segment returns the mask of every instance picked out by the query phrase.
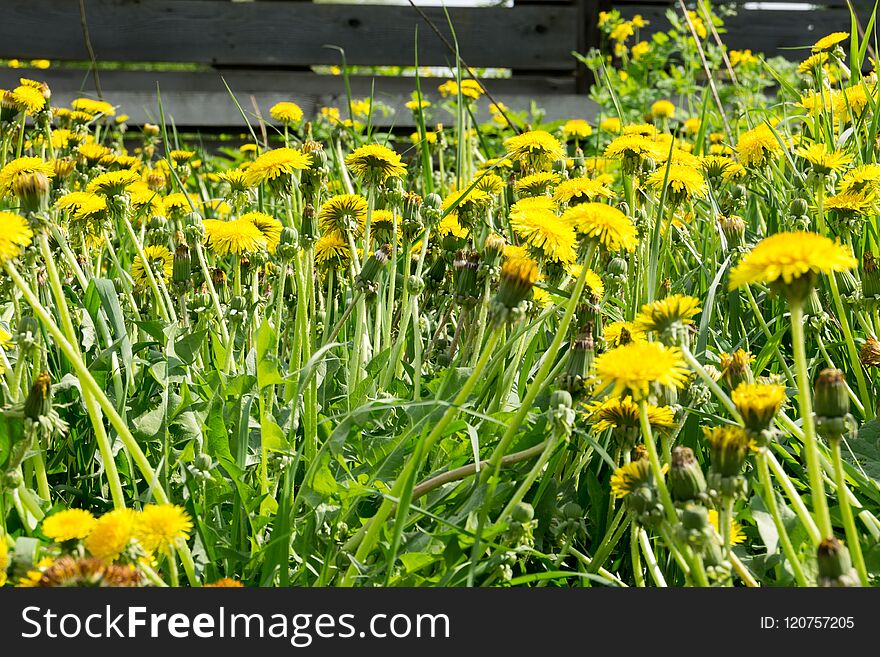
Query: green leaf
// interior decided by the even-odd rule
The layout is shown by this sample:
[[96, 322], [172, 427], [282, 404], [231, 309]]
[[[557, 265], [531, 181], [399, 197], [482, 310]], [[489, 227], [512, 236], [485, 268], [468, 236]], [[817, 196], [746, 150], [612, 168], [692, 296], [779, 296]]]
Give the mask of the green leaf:
[[261, 438], [263, 448], [268, 451], [279, 451], [286, 452], [289, 448], [284, 432], [278, 424], [269, 418], [264, 417], [261, 421]]
[[[880, 419], [875, 418], [865, 423], [858, 432], [857, 436], [848, 440], [849, 448], [856, 460], [856, 465], [861, 467], [865, 474], [880, 485]], [[842, 451], [847, 455], [847, 450]]]
[[281, 384], [285, 382], [279, 371], [277, 360], [271, 351], [274, 347], [276, 339], [274, 330], [265, 318], [256, 332], [256, 368], [258, 389], [262, 390], [268, 386]]
[[338, 490], [338, 485], [331, 471], [327, 462], [323, 462], [317, 470], [312, 478], [311, 487], [313, 491], [321, 495], [328, 496], [333, 494]]
[[207, 334], [207, 330], [203, 330], [188, 334], [179, 339], [174, 345], [174, 351], [178, 358], [186, 365], [190, 365], [194, 362]]
[[223, 416], [223, 404], [221, 399], [215, 396], [210, 406], [205, 424], [207, 442], [206, 449], [208, 454], [226, 463], [223, 465], [234, 464], [234, 460], [230, 450], [229, 436]]

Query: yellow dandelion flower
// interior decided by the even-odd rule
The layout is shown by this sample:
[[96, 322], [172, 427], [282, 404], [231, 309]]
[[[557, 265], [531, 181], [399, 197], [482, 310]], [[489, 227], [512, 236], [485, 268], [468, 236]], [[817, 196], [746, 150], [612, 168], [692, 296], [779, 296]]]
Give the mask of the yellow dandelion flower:
[[19, 256], [24, 248], [31, 244], [33, 233], [26, 219], [16, 213], [0, 211], [0, 263], [6, 262]]
[[639, 459], [626, 464], [619, 468], [612, 474], [610, 482], [612, 495], [617, 499], [621, 499], [625, 497], [635, 490], [645, 485], [650, 486], [654, 482], [653, 473], [650, 464], [647, 459]]
[[504, 143], [508, 157], [512, 160], [524, 162], [530, 167], [537, 170], [547, 170], [552, 162], [565, 157], [565, 152], [559, 141], [548, 132], [540, 130], [536, 130], [523, 133], [507, 139]]
[[[437, 143], [437, 133], [432, 131], [425, 131], [425, 142], [432, 145]], [[417, 145], [421, 143], [421, 136], [419, 132], [415, 132], [410, 135], [410, 139], [413, 144]]]
[[90, 512], [79, 509], [70, 509], [58, 512], [44, 519], [42, 523], [42, 531], [45, 536], [57, 542], [85, 539], [94, 528], [95, 518]]
[[330, 198], [322, 206], [318, 215], [318, 221], [321, 228], [325, 233], [339, 233], [343, 235], [349, 231], [356, 234], [360, 232], [365, 223], [367, 210], [367, 199], [360, 195], [342, 194]]
[[652, 104], [650, 109], [651, 115], [655, 118], [668, 119], [674, 117], [675, 111], [675, 107], [673, 103], [667, 100], [658, 100]]
[[616, 133], [621, 133], [621, 122], [619, 118], [615, 117], [609, 117], [601, 121], [599, 125], [600, 129], [607, 132]]
[[209, 246], [214, 253], [221, 256], [232, 254], [238, 255], [257, 252], [266, 249], [268, 242], [266, 237], [256, 225], [248, 219], [240, 218], [231, 221], [209, 220], [204, 221], [206, 239]]
[[560, 175], [556, 173], [539, 171], [539, 172], [525, 176], [516, 181], [514, 185], [514, 189], [519, 192], [534, 196], [544, 195], [548, 188], [558, 183], [561, 179]]
[[425, 109], [431, 106], [431, 102], [427, 100], [423, 99], [420, 101], [416, 99], [405, 102], [405, 107], [410, 110], [416, 112], [420, 109]]
[[650, 43], [646, 41], [641, 41], [632, 46], [631, 53], [633, 60], [637, 61], [641, 59], [646, 55], [650, 53], [651, 49]]
[[557, 185], [553, 195], [554, 201], [561, 204], [570, 204], [584, 200], [590, 201], [598, 197], [605, 198], [612, 198], [615, 194], [602, 180], [583, 177], [579, 177], [563, 181]]
[[449, 213], [441, 220], [437, 227], [437, 234], [441, 237], [452, 236], [460, 239], [464, 239], [469, 235], [469, 231], [459, 223], [456, 213]]
[[[470, 79], [466, 79], [461, 82], [460, 92], [462, 97], [468, 100], [477, 100], [482, 95], [484, 91], [482, 87], [476, 80]], [[443, 97], [457, 97], [459, 92], [459, 84], [454, 80], [449, 80], [439, 86], [438, 90]]]
[[148, 284], [148, 279], [145, 267], [149, 266], [152, 273], [166, 282], [171, 278], [173, 266], [173, 255], [169, 249], [160, 245], [152, 245], [144, 247], [143, 251], [147, 261], [145, 264], [140, 255], [135, 255], [131, 265], [130, 274], [136, 286], [140, 288], [145, 288]]
[[305, 154], [298, 150], [290, 148], [278, 148], [263, 153], [252, 162], [245, 172], [245, 178], [249, 186], [256, 186], [263, 183], [276, 183], [283, 186], [288, 183], [292, 175], [297, 171], [309, 168], [312, 163], [312, 158], [309, 154]]
[[806, 276], [810, 282], [820, 273], [828, 274], [853, 268], [858, 264], [849, 248], [833, 241], [827, 237], [810, 232], [781, 232], [766, 238], [760, 242], [740, 260], [739, 264], [731, 271], [729, 286], [731, 290], [754, 283], [781, 284], [789, 285]]
[[270, 215], [260, 212], [250, 212], [240, 216], [240, 221], [250, 221], [263, 235], [266, 241], [267, 250], [271, 253], [274, 253], [279, 243], [283, 227], [282, 223]]
[[29, 115], [35, 114], [43, 110], [46, 106], [46, 98], [41, 90], [27, 85], [22, 85], [15, 88], [12, 92], [20, 107]]
[[622, 212], [618, 209], [602, 203], [591, 202], [576, 205], [567, 209], [562, 215], [562, 219], [574, 226], [578, 232], [590, 238], [596, 239], [607, 251], [614, 252], [621, 250], [634, 251], [638, 243], [636, 229], [631, 220]]
[[816, 53], [831, 50], [838, 44], [849, 38], [849, 32], [834, 32], [820, 39], [812, 45], [812, 52]]
[[163, 203], [167, 211], [172, 215], [185, 213], [191, 211], [190, 199], [186, 194], [179, 192], [165, 196], [163, 199]]
[[729, 58], [732, 69], [742, 65], [758, 64], [759, 60], [752, 52], [749, 48], [745, 50], [731, 50], [729, 53]]
[[84, 143], [77, 147], [77, 153], [85, 160], [90, 163], [99, 163], [103, 160], [111, 158], [113, 154], [111, 149], [105, 146], [94, 143]]
[[832, 211], [842, 215], [855, 217], [872, 213], [875, 209], [875, 202], [873, 196], [870, 196], [865, 193], [841, 193], [829, 197], [825, 199], [824, 206], [827, 211]]
[[694, 297], [680, 294], [674, 294], [644, 305], [634, 323], [643, 331], [651, 331], [662, 333], [674, 325], [679, 324], [689, 325], [694, 323], [692, 318], [701, 312], [700, 300]]
[[605, 157], [613, 159], [623, 160], [627, 162], [631, 162], [631, 167], [644, 158], [649, 157], [653, 158], [662, 157], [662, 150], [656, 142], [640, 134], [627, 134], [617, 137], [609, 143], [604, 152]]
[[[737, 545], [743, 543], [746, 538], [741, 525], [731, 518], [730, 527], [730, 541], [732, 545]], [[711, 509], [708, 512], [708, 520], [715, 530], [720, 533], [720, 525], [719, 514], [717, 510]]]
[[574, 137], [580, 139], [588, 137], [592, 134], [592, 128], [588, 122], [582, 119], [572, 119], [565, 122], [562, 127], [562, 134], [569, 139]]
[[681, 388], [689, 378], [689, 371], [679, 349], [674, 347], [667, 347], [657, 342], [633, 342], [616, 348], [601, 355], [595, 360], [594, 369], [599, 382], [599, 389], [610, 388], [610, 396], [618, 396], [631, 395], [635, 401], [640, 401], [648, 396], [652, 384]]
[[711, 180], [721, 180], [726, 182], [744, 175], [746, 171], [742, 165], [728, 157], [720, 155], [709, 155], [702, 158], [701, 166], [707, 177]]
[[745, 166], [760, 166], [764, 164], [771, 158], [782, 152], [782, 146], [774, 133], [767, 124], [762, 124], [744, 133], [740, 137], [736, 147], [737, 154], [741, 163]]
[[809, 146], [796, 149], [796, 153], [810, 163], [813, 169], [817, 174], [826, 175], [830, 173], [840, 171], [852, 162], [852, 156], [839, 151], [828, 152], [827, 146], [823, 143], [817, 143]]
[[624, 41], [634, 34], [634, 28], [632, 23], [628, 21], [624, 21], [614, 27], [609, 34], [609, 38], [615, 41], [622, 42]]
[[609, 323], [604, 327], [602, 339], [606, 347], [613, 348], [637, 341], [647, 342], [647, 338], [642, 328], [633, 322], [618, 321]]
[[[504, 190], [505, 184], [503, 179], [494, 173], [488, 172], [479, 176], [475, 189], [493, 196], [499, 194]], [[470, 187], [469, 183], [466, 187]]]
[[734, 476], [739, 475], [746, 457], [750, 449], [754, 449], [755, 445], [748, 432], [742, 427], [732, 425], [720, 426], [722, 427], [702, 428], [704, 437], [709, 446], [711, 469], [724, 476]]
[[707, 192], [707, 185], [701, 172], [692, 167], [676, 164], [669, 164], [667, 177], [667, 168], [660, 168], [649, 175], [646, 181], [648, 185], [655, 189], [659, 195], [666, 180], [666, 189], [667, 199], [673, 204], [677, 204], [687, 199], [694, 198], [704, 198]]
[[167, 551], [178, 543], [187, 539], [192, 528], [192, 521], [184, 509], [178, 506], [170, 504], [146, 505], [138, 516], [135, 529], [135, 536], [145, 550], [151, 553], [158, 551]]
[[539, 250], [545, 259], [565, 263], [570, 263], [576, 260], [575, 244], [576, 240], [575, 232], [571, 225], [564, 221], [551, 210], [545, 207], [523, 206], [518, 203], [512, 207], [509, 219], [511, 227], [516, 234], [531, 246]]
[[137, 173], [127, 170], [109, 172], [100, 174], [90, 181], [85, 190], [90, 193], [98, 194], [109, 197], [123, 193], [131, 185], [140, 181], [140, 177]]
[[346, 241], [340, 233], [333, 231], [323, 235], [315, 242], [314, 249], [315, 262], [319, 265], [331, 269], [336, 269], [340, 268], [346, 264], [350, 255], [349, 247]]
[[828, 61], [829, 56], [827, 52], [819, 52], [812, 55], [800, 63], [797, 69], [799, 73], [806, 74], [813, 74], [824, 67]]
[[396, 178], [404, 176], [406, 172], [406, 167], [402, 162], [399, 154], [387, 147], [379, 144], [371, 144], [358, 148], [345, 159], [345, 164], [364, 182], [371, 185], [381, 185], [389, 178]]
[[701, 127], [702, 123], [701, 119], [694, 117], [686, 119], [683, 123], [682, 126], [685, 132], [689, 135], [696, 135], [699, 131]]
[[[594, 431], [599, 432], [609, 429], [638, 429], [640, 425], [640, 414], [639, 407], [630, 396], [620, 398], [611, 398], [601, 401], [593, 402], [586, 406], [587, 422], [593, 426]], [[675, 423], [673, 409], [667, 406], [659, 406], [647, 404], [649, 424], [656, 430], [672, 428]]]
[[11, 191], [12, 185], [16, 178], [21, 175], [25, 175], [37, 173], [41, 173], [50, 178], [56, 175], [52, 162], [44, 162], [41, 158], [33, 157], [21, 157], [11, 161], [0, 170], [0, 198]]
[[270, 115], [276, 120], [286, 125], [294, 125], [300, 122], [303, 117], [303, 111], [296, 103], [290, 102], [280, 102], [270, 107]]
[[229, 578], [222, 578], [210, 584], [204, 584], [203, 587], [220, 588], [241, 588], [245, 586], [239, 581]]
[[773, 384], [750, 383], [743, 381], [732, 392], [731, 399], [743, 418], [744, 424], [753, 431], [761, 431], [768, 428], [786, 400], [785, 386]]
[[84, 542], [84, 546], [91, 556], [107, 563], [113, 562], [124, 552], [134, 535], [135, 526], [137, 521], [137, 513], [130, 509], [123, 508], [108, 512], [96, 520], [90, 533]]
[[841, 179], [838, 185], [839, 190], [844, 193], [859, 194], [868, 192], [873, 193], [880, 192], [880, 164], [871, 163], [858, 166], [846, 172]]

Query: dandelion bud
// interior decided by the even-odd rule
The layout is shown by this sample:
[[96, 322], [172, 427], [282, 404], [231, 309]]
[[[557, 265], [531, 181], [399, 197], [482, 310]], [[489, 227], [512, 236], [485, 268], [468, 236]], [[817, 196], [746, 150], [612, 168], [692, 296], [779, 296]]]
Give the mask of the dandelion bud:
[[407, 288], [410, 294], [416, 296], [422, 293], [425, 288], [425, 284], [424, 280], [420, 276], [412, 275], [407, 278]]
[[68, 178], [73, 173], [76, 164], [75, 160], [69, 158], [55, 159], [52, 163], [56, 182]]
[[159, 135], [160, 129], [158, 125], [153, 124], [149, 123], [145, 123], [143, 126], [143, 132], [148, 136], [154, 137]]
[[445, 277], [447, 266], [446, 259], [439, 257], [434, 260], [429, 269], [428, 268], [427, 277], [428, 281], [437, 284], [441, 283]]
[[861, 348], [859, 354], [859, 358], [862, 364], [868, 367], [880, 367], [880, 342], [874, 336], [869, 336], [864, 344]]
[[709, 445], [710, 457], [710, 467], [708, 481], [709, 486], [715, 493], [725, 497], [734, 497], [744, 492], [743, 488], [745, 484], [742, 471], [751, 442], [750, 436], [746, 430], [737, 426], [722, 426], [724, 427], [703, 428], [705, 438]]
[[188, 285], [191, 281], [192, 268], [191, 257], [189, 249], [186, 245], [182, 244], [176, 248], [173, 259], [172, 274], [172, 281], [179, 285]]
[[847, 270], [833, 273], [836, 279], [839, 289], [840, 294], [844, 299], [851, 300], [855, 299], [859, 292], [858, 282], [852, 272]]
[[626, 260], [618, 256], [613, 258], [608, 262], [607, 269], [608, 274], [613, 277], [621, 277], [626, 278], [628, 270], [628, 265]]
[[375, 282], [390, 257], [391, 251], [391, 246], [386, 244], [369, 256], [364, 264], [360, 273], [357, 278], [358, 287], [366, 291], [373, 292], [376, 288]]
[[424, 198], [423, 204], [423, 208], [433, 210], [440, 210], [442, 203], [442, 199], [439, 194], [431, 193]]
[[754, 376], [751, 370], [750, 363], [754, 360], [754, 356], [741, 348], [732, 354], [724, 353], [720, 354], [720, 361], [722, 376], [729, 389], [734, 390], [742, 383], [754, 383]]
[[681, 524], [677, 528], [677, 533], [683, 541], [700, 551], [711, 541], [713, 534], [712, 526], [709, 520], [707, 509], [703, 506], [689, 502], [683, 506], [680, 515]]
[[515, 506], [511, 512], [511, 518], [517, 523], [524, 524], [534, 519], [534, 509], [532, 505], [524, 502], [520, 502]]
[[484, 244], [484, 258], [487, 264], [491, 267], [497, 266], [506, 244], [505, 238], [495, 233], [490, 233], [487, 237]]
[[189, 244], [193, 245], [197, 243], [201, 243], [204, 239], [205, 231], [202, 218], [200, 213], [192, 212], [185, 215], [182, 221], [184, 234]]
[[500, 305], [509, 310], [516, 307], [528, 297], [538, 277], [537, 265], [532, 260], [525, 258], [514, 258], [509, 260], [502, 266], [501, 275], [501, 281], [495, 299]]
[[820, 587], [859, 587], [859, 582], [857, 573], [853, 567], [848, 549], [837, 539], [832, 536], [821, 541], [817, 549], [818, 574], [817, 583]]
[[849, 413], [850, 403], [848, 390], [843, 372], [836, 369], [826, 369], [821, 371], [815, 383], [814, 390], [814, 406], [816, 418], [816, 427], [819, 434], [829, 440], [839, 440], [855, 427], [855, 421]]
[[880, 268], [878, 268], [877, 262], [872, 252], [868, 250], [864, 252], [863, 257], [861, 276], [863, 295], [866, 299], [880, 300]]
[[161, 215], [153, 215], [150, 219], [148, 223], [148, 229], [151, 231], [164, 231], [168, 223], [167, 218]]
[[809, 208], [807, 201], [801, 198], [795, 198], [790, 205], [789, 212], [791, 216], [796, 217], [806, 216], [808, 212]]
[[648, 459], [639, 459], [626, 464], [614, 472], [611, 479], [612, 494], [617, 498], [623, 498], [627, 509], [636, 516], [640, 523], [648, 527], [655, 526], [661, 522], [664, 516], [663, 508]]
[[719, 216], [718, 220], [719, 226], [727, 241], [728, 248], [733, 249], [742, 246], [744, 239], [746, 226], [742, 218], [737, 215], [731, 215], [727, 216]]
[[146, 179], [146, 183], [151, 191], [161, 191], [165, 187], [167, 180], [164, 174], [159, 171], [149, 173]]
[[50, 375], [46, 372], [42, 372], [36, 377], [25, 402], [24, 411], [25, 417], [37, 423], [42, 417], [46, 417], [50, 414], [52, 407], [52, 399], [51, 380]]
[[12, 190], [19, 200], [21, 205], [21, 209], [26, 213], [35, 213], [45, 210], [48, 205], [50, 186], [49, 178], [43, 172], [37, 172], [20, 174], [12, 181]]
[[559, 378], [558, 384], [563, 389], [569, 392], [573, 397], [577, 398], [584, 395], [587, 378], [592, 367], [594, 359], [594, 342], [591, 334], [592, 326], [586, 332], [573, 341], [569, 355], [566, 370]]
[[850, 403], [847, 386], [843, 372], [836, 369], [824, 369], [820, 373], [815, 383], [814, 390], [814, 407], [816, 415], [829, 418], [844, 417], [849, 413]]
[[674, 502], [681, 503], [699, 499], [705, 497], [706, 481], [701, 468], [695, 457], [692, 449], [684, 446], [677, 446], [672, 451], [670, 468], [668, 476], [669, 490]]
[[474, 304], [479, 297], [478, 282], [478, 275], [480, 259], [479, 253], [475, 251], [459, 250], [453, 262], [454, 276], [455, 299], [461, 304], [466, 306]]

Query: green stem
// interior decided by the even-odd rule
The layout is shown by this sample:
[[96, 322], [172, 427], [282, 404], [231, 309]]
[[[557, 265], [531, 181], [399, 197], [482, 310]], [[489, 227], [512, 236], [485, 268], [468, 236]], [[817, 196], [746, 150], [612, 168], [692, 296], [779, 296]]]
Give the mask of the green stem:
[[817, 525], [823, 538], [831, 537], [833, 533], [820, 465], [818, 444], [811, 398], [810, 383], [805, 350], [802, 303], [798, 301], [790, 301], [791, 327], [793, 348], [804, 436], [804, 447], [813, 504]]
[[850, 553], [862, 586], [867, 587], [870, 583], [866, 566], [861, 547], [860, 538], [855, 523], [847, 492], [848, 491], [841, 452], [842, 437], [832, 437], [830, 442], [834, 467], [834, 478], [837, 489], [837, 494]]
[[[859, 390], [859, 395], [865, 410], [865, 419], [870, 421], [874, 416], [873, 405], [863, 373], [858, 349], [856, 348], [854, 340], [840, 295], [835, 275], [833, 271], [827, 278], [831, 289], [837, 316], [843, 332], [848, 352], [855, 374]], [[794, 325], [795, 319], [792, 311], [792, 321]]]
[[807, 587], [808, 583], [799, 558], [794, 549], [779, 510], [775, 492], [770, 475], [767, 459], [767, 450], [762, 450], [757, 457], [758, 472], [764, 495], [764, 503], [774, 522], [782, 549], [791, 568], [798, 586]]

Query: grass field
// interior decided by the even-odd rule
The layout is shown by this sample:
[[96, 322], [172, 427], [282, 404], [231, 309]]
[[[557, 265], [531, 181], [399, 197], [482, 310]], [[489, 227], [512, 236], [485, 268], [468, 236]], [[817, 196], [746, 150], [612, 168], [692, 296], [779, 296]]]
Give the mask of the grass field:
[[[599, 18], [607, 49], [578, 55], [596, 75], [591, 97], [603, 108], [599, 119], [528, 124], [522, 109], [491, 105], [491, 80], [413, 78], [412, 137], [374, 130], [372, 100], [355, 98], [308, 121], [292, 99], [267, 109], [266, 140], [257, 125], [243, 145], [208, 153], [180, 139], [157, 97], [161, 125], [128, 126], [122, 109], [89, 97], [55, 108], [46, 85], [25, 78], [0, 101], [0, 586], [868, 586], [880, 574], [880, 423], [877, 419], [880, 315], [880, 273], [875, 257], [880, 241], [880, 143], [875, 28], [823, 36], [797, 63], [719, 47], [712, 36], [721, 20], [693, 12], [647, 42], [638, 38], [642, 22], [611, 12]], [[431, 116], [441, 105], [457, 119], [442, 127]], [[488, 103], [493, 120], [477, 124], [474, 109]]]

